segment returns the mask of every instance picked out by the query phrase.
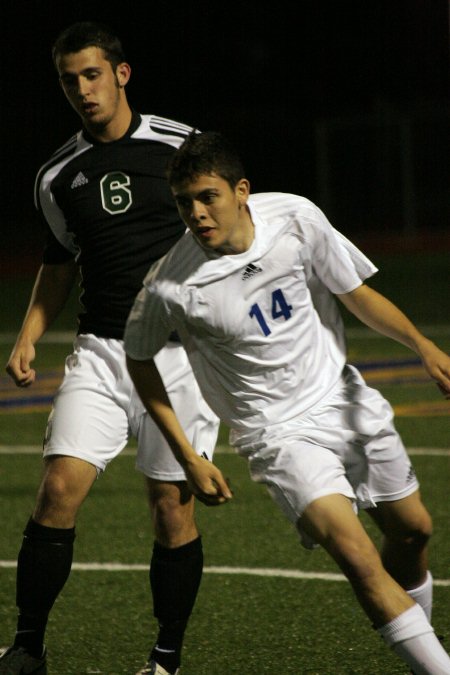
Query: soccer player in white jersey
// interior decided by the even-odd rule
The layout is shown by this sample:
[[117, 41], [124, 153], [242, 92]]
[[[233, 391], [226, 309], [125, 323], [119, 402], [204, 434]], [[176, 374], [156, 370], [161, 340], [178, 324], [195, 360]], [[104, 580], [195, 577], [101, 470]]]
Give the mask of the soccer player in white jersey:
[[[123, 335], [127, 316], [151, 264], [165, 254], [185, 231], [166, 179], [167, 161], [193, 128], [176, 121], [131, 110], [125, 91], [131, 72], [118, 38], [100, 23], [82, 22], [69, 27], [58, 36], [53, 49], [54, 62], [64, 94], [84, 125], [43, 167], [36, 179], [36, 204], [48, 234], [43, 260], [23, 324], [6, 368], [19, 387], [31, 386], [36, 375], [32, 366], [36, 344], [65, 303], [80, 269], [82, 309], [73, 354], [67, 359], [64, 379], [55, 399], [44, 443], [45, 470], [32, 516], [26, 526], [18, 560], [17, 583], [18, 626], [13, 646], [0, 657], [0, 675], [22, 673], [44, 675], [47, 671], [44, 639], [48, 615], [70, 572], [77, 513], [97, 477], [126, 444], [131, 432], [138, 438], [137, 466], [147, 477], [155, 538], [149, 574], [153, 596], [153, 609], [159, 625], [157, 640], [141, 673], [173, 674], [179, 669], [184, 631], [196, 598], [203, 567], [202, 542], [194, 519], [193, 498], [186, 486], [184, 473], [136, 394], [126, 368]], [[184, 418], [183, 424], [199, 451], [212, 455], [218, 431], [218, 420], [202, 399], [181, 343], [173, 334], [160, 355], [159, 366]], [[63, 663], [54, 672], [65, 673]]]
[[[265, 484], [276, 503], [296, 526], [306, 546], [323, 545], [347, 576], [364, 611], [385, 640], [416, 674], [450, 674], [450, 660], [431, 627], [432, 578], [427, 566], [427, 544], [431, 531], [431, 519], [421, 500], [414, 471], [393, 423], [393, 410], [379, 392], [368, 387], [357, 370], [346, 363], [344, 331], [334, 295], [365, 324], [414, 350], [446, 396], [450, 398], [450, 358], [419, 331], [397, 307], [364, 283], [377, 269], [359, 250], [333, 228], [318, 207], [305, 198], [288, 194], [249, 194], [249, 185], [238, 157], [219, 134], [211, 132], [191, 135], [172, 158], [169, 179], [180, 213], [190, 231], [150, 271], [127, 322], [125, 341], [129, 370], [141, 398], [166, 437], [196, 493], [215, 501], [226, 501], [230, 495], [209, 464], [192, 450], [173, 412], [153, 360], [174, 328], [179, 333], [206, 401], [231, 429], [230, 439], [239, 454], [247, 459], [253, 480]], [[356, 515], [357, 508], [366, 509], [383, 531], [385, 542], [380, 555]]]

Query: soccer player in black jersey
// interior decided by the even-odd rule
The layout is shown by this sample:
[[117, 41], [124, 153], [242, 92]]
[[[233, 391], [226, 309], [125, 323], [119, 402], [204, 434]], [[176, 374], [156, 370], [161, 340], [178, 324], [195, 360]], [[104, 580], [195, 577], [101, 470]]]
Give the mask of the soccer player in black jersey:
[[[32, 366], [36, 344], [62, 308], [79, 273], [82, 309], [73, 354], [67, 358], [64, 380], [56, 395], [44, 440], [45, 470], [33, 512], [26, 526], [18, 559], [17, 584], [18, 625], [14, 644], [0, 658], [0, 673], [31, 673], [43, 675], [47, 672], [44, 639], [48, 615], [70, 572], [77, 512], [97, 477], [126, 444], [131, 431], [138, 439], [137, 467], [146, 475], [155, 537], [150, 573], [154, 612], [159, 624], [158, 638], [141, 673], [165, 674], [178, 672], [183, 636], [196, 597], [203, 568], [201, 539], [194, 520], [193, 500], [183, 471], [137, 396], [126, 369], [122, 338], [128, 313], [150, 265], [164, 254], [185, 231], [164, 176], [169, 158], [192, 129], [188, 126], [153, 115], [140, 115], [130, 107], [124, 90], [131, 74], [119, 41], [106, 26], [85, 21], [69, 27], [56, 40], [52, 54], [63, 92], [83, 123], [83, 129], [56, 152], [37, 174], [35, 202], [48, 230], [48, 239], [27, 312], [6, 369], [19, 387], [31, 386], [36, 376]], [[211, 458], [218, 432], [218, 420], [203, 401], [180, 343], [174, 337], [161, 354], [158, 366], [186, 430], [199, 453]], [[210, 462], [211, 476], [221, 480], [220, 474]]]

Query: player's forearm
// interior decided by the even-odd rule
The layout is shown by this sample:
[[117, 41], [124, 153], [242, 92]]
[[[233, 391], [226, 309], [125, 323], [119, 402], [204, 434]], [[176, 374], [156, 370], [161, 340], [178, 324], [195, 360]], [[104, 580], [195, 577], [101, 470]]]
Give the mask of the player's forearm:
[[184, 469], [188, 485], [192, 492], [204, 503], [210, 505], [220, 505], [232, 498], [232, 494], [220, 470], [211, 462], [199, 456], [189, 442], [171, 406], [165, 387], [153, 360], [137, 361], [127, 355], [127, 367], [136, 389], [145, 407], [156, 423], [166, 439], [175, 457]]
[[29, 342], [34, 345], [46, 331], [58, 315], [65, 304], [72, 288], [76, 274], [76, 266], [74, 262], [57, 265], [42, 265], [37, 275], [26, 314], [17, 339], [17, 343]]
[[190, 461], [198, 457], [185, 435], [183, 430], [174, 412], [158, 370], [153, 360], [137, 361], [127, 356], [127, 366], [136, 389], [145, 407], [163, 434], [176, 458], [185, 469]]
[[398, 307], [386, 298], [366, 285], [362, 285], [350, 293], [338, 296], [349, 311], [370, 328], [406, 346], [421, 356], [427, 349], [430, 342]]
[[145, 399], [144, 404], [164, 436], [178, 462], [186, 469], [197, 460], [197, 455], [188, 440], [173, 410], [169, 401], [166, 402], [157, 397], [152, 396]]
[[443, 394], [450, 399], [450, 359], [448, 355], [437, 347], [432, 341], [425, 337], [403, 313], [392, 303], [383, 296], [364, 285], [354, 291], [339, 297], [346, 307], [364, 323], [378, 332], [391, 338], [410, 348], [419, 355], [426, 370], [432, 379], [436, 381]]

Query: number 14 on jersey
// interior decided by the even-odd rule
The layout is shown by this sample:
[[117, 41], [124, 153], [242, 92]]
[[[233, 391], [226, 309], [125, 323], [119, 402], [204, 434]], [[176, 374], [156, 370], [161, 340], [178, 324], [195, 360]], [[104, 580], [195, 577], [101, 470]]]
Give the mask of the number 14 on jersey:
[[[275, 319], [284, 318], [285, 321], [292, 317], [292, 306], [288, 304], [281, 289], [277, 289], [272, 292], [271, 319]], [[251, 306], [249, 314], [250, 317], [256, 319], [264, 335], [266, 336], [270, 335], [271, 331], [262, 310], [259, 305], [256, 303]]]

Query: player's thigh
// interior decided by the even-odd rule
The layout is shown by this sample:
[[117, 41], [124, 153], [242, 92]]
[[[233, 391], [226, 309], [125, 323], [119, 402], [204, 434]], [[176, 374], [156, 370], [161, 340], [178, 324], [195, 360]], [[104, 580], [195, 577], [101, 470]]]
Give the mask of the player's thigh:
[[185, 481], [171, 482], [157, 481], [147, 477], [146, 481], [150, 508], [155, 535], [157, 539], [162, 545], [170, 547], [180, 546], [196, 538], [198, 533], [194, 519], [194, 498]]
[[378, 502], [377, 508], [368, 509], [367, 512], [376, 523], [380, 529], [387, 537], [395, 539], [405, 539], [421, 537], [428, 540], [432, 533], [432, 519], [421, 498], [420, 492], [418, 490], [403, 498], [393, 501]]
[[[186, 435], [196, 452], [212, 460], [219, 429], [219, 420], [204, 401], [192, 371], [184, 349], [174, 342], [160, 351], [155, 359], [156, 364], [167, 389], [170, 400]], [[164, 437], [150, 416], [144, 412], [137, 422], [138, 449], [136, 467], [147, 476], [156, 480], [168, 482], [185, 481], [184, 471], [175, 458]]]
[[298, 529], [325, 548], [345, 571], [360, 569], [371, 565], [380, 566], [379, 558], [374, 545], [361, 523], [354, 510], [351, 500], [341, 494], [332, 494], [316, 499], [307, 506], [297, 524]]
[[[352, 432], [347, 444], [343, 444], [343, 452], [342, 457], [346, 467], [347, 477], [354, 488], [358, 499], [358, 506], [365, 509], [373, 507], [380, 502], [395, 501], [406, 497], [416, 491], [419, 485], [413, 466], [402, 441], [393, 423], [393, 411], [388, 401], [376, 390], [368, 387], [355, 369], [348, 368], [347, 376], [348, 386], [344, 400], [339, 403], [337, 417], [331, 417], [337, 424], [337, 435], [345, 433], [346, 429], [350, 428]], [[336, 450], [340, 455], [341, 451], [337, 446]]]
[[[132, 391], [131, 382], [126, 374], [122, 377], [122, 364], [117, 361], [117, 354], [101, 353], [102, 345], [92, 338], [92, 349], [83, 348], [67, 360], [66, 372], [62, 383], [56, 395], [48, 421], [44, 441], [44, 457], [59, 455], [74, 457], [94, 465], [99, 470], [104, 470], [107, 465], [123, 448], [127, 443], [129, 432], [128, 412], [127, 405]], [[114, 367], [107, 365], [109, 357]], [[94, 352], [97, 347], [100, 353]]]
[[45, 460], [43, 476], [39, 489], [35, 509], [33, 515], [34, 519], [41, 524], [56, 527], [72, 527], [77, 511], [87, 496], [97, 476], [97, 467], [83, 460], [68, 456], [51, 456]]
[[163, 503], [168, 504], [173, 508], [178, 507], [191, 511], [193, 501], [192, 494], [187, 485], [187, 481], [169, 482], [155, 480], [146, 476], [146, 484], [150, 505], [155, 507], [159, 504]]
[[[315, 500], [329, 495], [340, 494], [352, 501], [357, 497], [345, 474], [345, 468], [340, 458], [330, 450], [293, 435], [287, 438], [270, 439], [270, 443], [248, 453], [245, 447], [239, 448], [239, 453], [247, 457], [251, 476], [254, 481], [265, 484], [271, 497], [290, 521], [296, 526], [307, 507]], [[300, 527], [299, 531], [303, 545], [307, 548], [313, 548], [317, 543], [306, 534]]]

